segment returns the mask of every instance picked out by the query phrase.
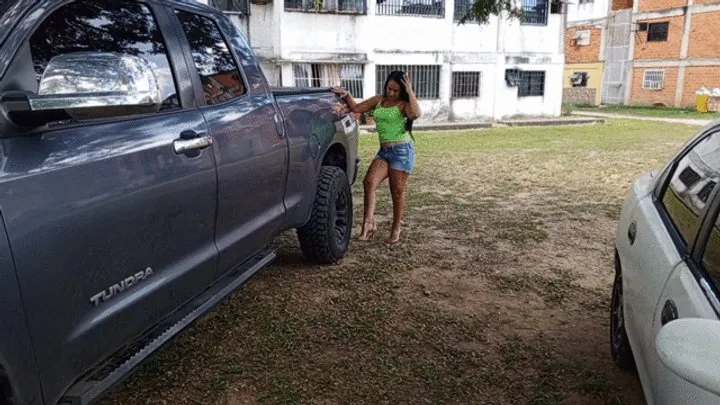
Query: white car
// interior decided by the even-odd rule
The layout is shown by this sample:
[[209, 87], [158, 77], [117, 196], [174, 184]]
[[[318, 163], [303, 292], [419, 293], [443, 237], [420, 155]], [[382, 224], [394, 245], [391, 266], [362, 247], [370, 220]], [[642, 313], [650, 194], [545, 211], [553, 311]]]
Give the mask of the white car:
[[611, 302], [610, 337], [612, 357], [619, 366], [628, 369], [637, 368], [648, 405], [691, 405], [720, 404], [720, 221], [718, 217], [720, 202], [720, 124], [716, 122], [706, 127], [688, 141], [660, 171], [639, 177], [632, 185], [623, 206], [616, 236], [615, 267], [616, 273]]

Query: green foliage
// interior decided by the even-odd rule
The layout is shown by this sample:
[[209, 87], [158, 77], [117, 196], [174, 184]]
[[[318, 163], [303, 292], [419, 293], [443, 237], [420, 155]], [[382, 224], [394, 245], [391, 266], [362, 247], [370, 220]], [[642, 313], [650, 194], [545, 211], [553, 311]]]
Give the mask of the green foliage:
[[461, 17], [459, 23], [464, 24], [471, 21], [475, 21], [482, 24], [486, 24], [493, 15], [498, 16], [505, 13], [510, 18], [519, 18], [522, 14], [522, 10], [517, 7], [517, 3], [513, 0], [476, 0], [472, 7], [467, 12], [464, 16]]

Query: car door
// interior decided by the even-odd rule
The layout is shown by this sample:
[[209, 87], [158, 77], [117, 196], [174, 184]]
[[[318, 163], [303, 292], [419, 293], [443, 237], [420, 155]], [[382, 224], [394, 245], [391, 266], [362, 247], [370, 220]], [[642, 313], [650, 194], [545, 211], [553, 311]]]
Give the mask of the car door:
[[15, 39], [25, 41], [0, 83], [0, 92], [19, 88], [36, 94], [40, 78], [52, 57], [77, 51], [110, 52], [139, 56], [148, 61], [158, 80], [162, 101], [156, 112], [137, 113], [106, 110], [105, 117], [53, 123], [47, 127], [25, 131], [12, 138], [2, 140], [0, 174], [0, 207], [5, 220], [47, 403], [54, 403], [74, 380], [210, 285], [216, 270], [217, 251], [214, 241], [217, 184], [213, 157], [210, 149], [176, 154], [174, 146], [180, 138], [207, 133], [208, 129], [200, 111], [193, 105], [193, 93], [182, 53], [166, 29], [168, 18], [164, 8], [149, 3], [126, 0], [79, 0], [60, 4], [53, 2], [40, 3], [24, 24], [28, 31], [13, 33]]
[[[720, 312], [720, 294], [718, 288], [720, 280], [720, 219], [717, 214], [720, 209], [720, 201], [717, 184], [720, 180], [720, 134], [715, 133], [699, 144], [689, 153], [691, 163], [687, 166], [697, 175], [683, 175], [686, 179], [690, 178], [695, 184], [688, 187], [689, 200], [702, 205], [707, 213], [704, 219], [691, 254], [677, 266], [669, 278], [657, 303], [653, 321], [652, 336], [656, 336], [665, 324], [679, 318], [701, 318], [717, 320]], [[683, 405], [720, 403], [720, 397], [686, 381], [667, 368], [656, 354], [649, 359], [655, 393], [656, 403], [662, 405]], [[652, 338], [653, 353], [657, 353], [655, 349], [655, 338]]]
[[196, 83], [199, 104], [210, 129], [218, 176], [218, 206], [216, 242], [220, 252], [219, 273], [225, 273], [241, 263], [266, 245], [282, 226], [285, 212], [284, 197], [287, 167], [287, 143], [282, 133], [277, 130], [274, 98], [268, 90], [258, 66], [248, 47], [228, 20], [193, 7], [175, 6], [169, 9], [177, 18], [182, 31], [179, 35], [185, 39], [192, 77]]
[[[641, 337], [641, 348], [648, 380], [646, 384], [652, 391], [652, 397], [655, 403], [681, 404], [700, 403], [698, 395], [684, 396], [692, 393], [691, 386], [666, 369], [658, 359], [655, 348], [655, 338], [663, 324], [680, 316], [715, 316], [694, 275], [692, 253], [696, 247], [703, 222], [720, 180], [720, 132], [710, 131], [689, 147], [669, 169], [667, 180], [658, 190], [656, 206], [661, 219], [658, 228], [664, 228], [672, 243], [657, 246], [654, 250], [648, 250], [647, 256], [672, 257], [657, 275], [626, 282], [635, 285], [639, 289], [646, 288], [644, 298], [635, 297], [644, 304], [635, 321]], [[646, 266], [653, 260], [647, 259]]]
[[689, 254], [692, 248], [706, 209], [706, 201], [714, 186], [712, 177], [701, 177], [703, 173], [712, 173], [703, 165], [701, 157], [714, 150], [718, 136], [709, 132], [693, 143], [668, 166], [654, 189], [652, 182], [645, 182], [646, 189], [639, 192], [644, 195], [630, 214], [628, 229], [619, 229], [618, 251], [621, 256], [623, 281], [623, 290], [626, 316], [625, 323], [634, 353], [638, 360], [637, 365], [647, 396], [652, 398], [652, 375], [654, 352], [654, 333], [653, 328], [657, 303], [671, 275]]

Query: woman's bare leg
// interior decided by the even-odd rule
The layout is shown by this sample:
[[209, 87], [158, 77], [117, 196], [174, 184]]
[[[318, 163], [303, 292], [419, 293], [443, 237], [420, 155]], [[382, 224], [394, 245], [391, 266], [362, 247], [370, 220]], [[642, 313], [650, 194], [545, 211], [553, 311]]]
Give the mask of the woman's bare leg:
[[391, 169], [389, 175], [389, 180], [393, 206], [393, 220], [390, 238], [386, 241], [389, 243], [396, 243], [400, 241], [401, 228], [403, 220], [405, 205], [405, 201], [407, 182], [409, 177], [409, 173], [399, 170]]
[[389, 171], [389, 167], [387, 162], [381, 159], [374, 159], [371, 164], [365, 177], [363, 182], [364, 188], [364, 218], [362, 226], [361, 234], [358, 239], [364, 241], [372, 238], [375, 231], [375, 223], [374, 216], [376, 204], [376, 191], [380, 184], [388, 177]]

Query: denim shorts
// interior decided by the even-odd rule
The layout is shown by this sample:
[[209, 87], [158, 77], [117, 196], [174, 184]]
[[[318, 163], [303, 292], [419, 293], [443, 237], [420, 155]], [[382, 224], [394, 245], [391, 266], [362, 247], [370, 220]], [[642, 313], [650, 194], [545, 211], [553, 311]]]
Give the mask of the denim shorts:
[[413, 142], [406, 142], [385, 146], [381, 146], [376, 156], [376, 158], [382, 159], [388, 162], [391, 169], [400, 170], [409, 173], [411, 173], [413, 169], [415, 161], [415, 152]]

